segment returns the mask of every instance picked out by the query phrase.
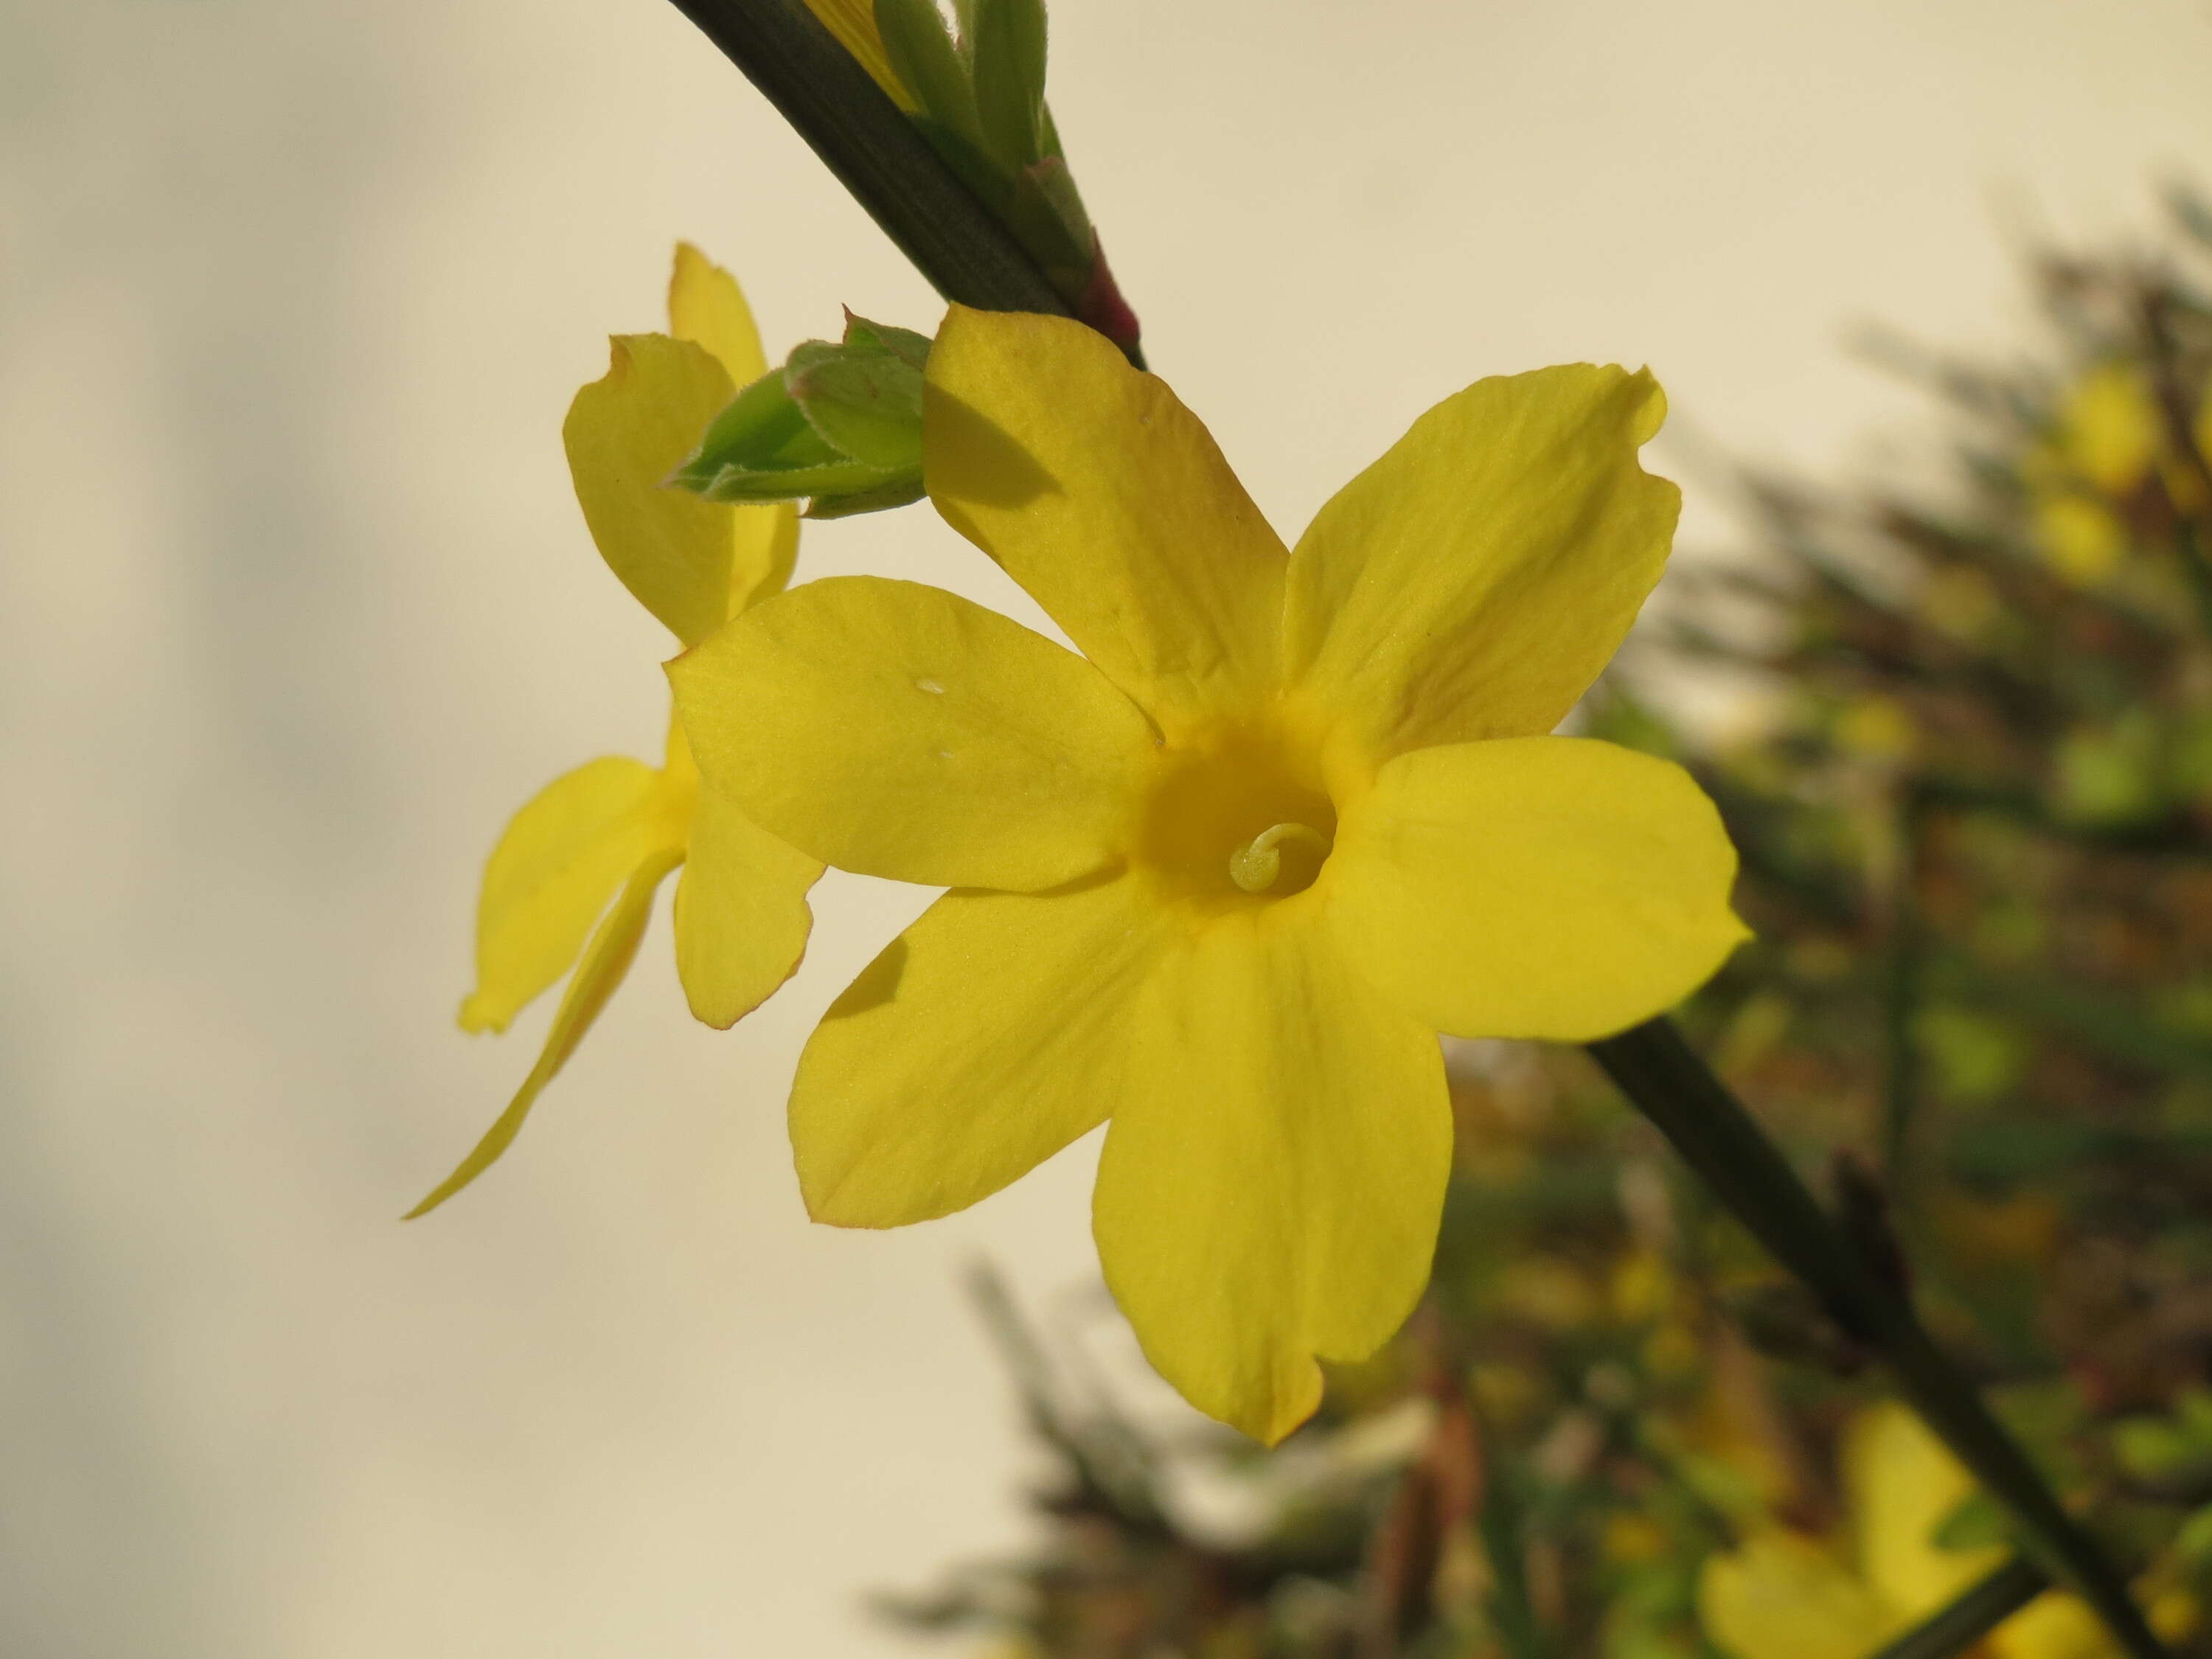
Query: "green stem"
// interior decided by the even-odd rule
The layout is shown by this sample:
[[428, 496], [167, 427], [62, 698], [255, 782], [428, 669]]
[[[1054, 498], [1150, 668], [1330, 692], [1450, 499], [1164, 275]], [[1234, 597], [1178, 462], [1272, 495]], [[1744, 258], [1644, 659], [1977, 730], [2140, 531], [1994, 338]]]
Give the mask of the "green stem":
[[2007, 1510], [2027, 1547], [2048, 1570], [2085, 1597], [2133, 1659], [2163, 1659], [2164, 1650], [2127, 1592], [2124, 1581], [2088, 1534], [2069, 1514], [1962, 1371], [1926, 1334], [1903, 1290], [1884, 1281], [1850, 1245], [1794, 1170], [1741, 1104], [1663, 1017], [1589, 1046], [1594, 1058], [1721, 1200], [1781, 1263], [1814, 1291], [1844, 1330], [1884, 1358], [1905, 1396], [1932, 1430]]
[[2212, 635], [2212, 562], [2207, 560], [2198, 525], [2190, 517], [2178, 515], [2173, 527], [2174, 551], [2197, 612], [2199, 623], [2208, 635]]
[[1488, 1609], [1495, 1630], [1510, 1659], [1549, 1659], [1549, 1644], [1536, 1612], [1527, 1575], [1525, 1520], [1512, 1469], [1495, 1466], [1486, 1475], [1476, 1527], [1492, 1571], [1492, 1581]]
[[946, 300], [979, 309], [1073, 314], [1025, 251], [961, 180], [863, 68], [799, 0], [672, 0], [771, 102], [918, 270]]
[[1948, 1659], [1966, 1650], [2048, 1587], [2048, 1578], [2033, 1563], [2017, 1556], [1972, 1585], [1945, 1607], [1879, 1650], [1869, 1659]]

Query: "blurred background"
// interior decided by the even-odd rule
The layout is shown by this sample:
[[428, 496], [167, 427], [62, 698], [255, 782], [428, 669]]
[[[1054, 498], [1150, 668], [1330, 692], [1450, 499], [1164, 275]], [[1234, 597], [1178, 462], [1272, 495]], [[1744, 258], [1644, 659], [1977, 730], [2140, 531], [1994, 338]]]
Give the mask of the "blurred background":
[[[823, 1006], [925, 896], [851, 878], [823, 885], [811, 960], [782, 996], [726, 1036], [684, 1017], [662, 921], [631, 981], [506, 1161], [462, 1200], [416, 1226], [395, 1219], [471, 1144], [531, 1061], [547, 1008], [499, 1041], [456, 1030], [480, 861], [508, 812], [554, 774], [599, 752], [657, 752], [666, 639], [599, 563], [570, 496], [557, 431], [570, 392], [605, 369], [605, 334], [656, 327], [672, 242], [688, 236], [740, 275], [772, 355], [855, 311], [927, 329], [933, 299], [727, 63], [660, 0], [401, 0], [374, 7], [228, 0], [6, 0], [0, 31], [0, 1650], [12, 1656], [799, 1655], [880, 1659], [912, 1643], [862, 1614], [859, 1593], [1014, 1546], [1030, 1454], [959, 1276], [988, 1256], [1048, 1319], [1090, 1280], [1088, 1143], [973, 1213], [892, 1236], [809, 1228], [790, 1178], [780, 1104], [799, 1043]], [[1059, 126], [1150, 349], [1286, 535], [1430, 402], [1480, 374], [1585, 357], [1651, 363], [1671, 393], [1693, 544], [1729, 533], [1708, 455], [1878, 477], [1926, 405], [1844, 349], [1863, 322], [2001, 356], [2027, 323], [2012, 255], [2025, 235], [2109, 243], [2153, 222], [2153, 185], [2212, 161], [2212, 9], [2177, 0], [1973, 0], [1784, 9], [1744, 0], [1506, 5], [1427, 0], [1060, 0], [1051, 84]], [[1036, 616], [925, 511], [809, 527], [801, 570], [912, 573]]]

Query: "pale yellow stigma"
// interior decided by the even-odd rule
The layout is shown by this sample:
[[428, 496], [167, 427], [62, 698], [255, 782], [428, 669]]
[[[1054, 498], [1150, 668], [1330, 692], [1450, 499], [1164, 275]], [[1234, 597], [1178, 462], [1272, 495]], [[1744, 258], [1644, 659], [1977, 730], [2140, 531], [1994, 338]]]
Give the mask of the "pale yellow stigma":
[[1304, 823], [1285, 823], [1273, 825], [1231, 854], [1229, 861], [1229, 872], [1236, 885], [1245, 893], [1264, 893], [1274, 886], [1281, 873], [1281, 845], [1286, 842], [1309, 846], [1325, 859], [1334, 845], [1328, 836]]

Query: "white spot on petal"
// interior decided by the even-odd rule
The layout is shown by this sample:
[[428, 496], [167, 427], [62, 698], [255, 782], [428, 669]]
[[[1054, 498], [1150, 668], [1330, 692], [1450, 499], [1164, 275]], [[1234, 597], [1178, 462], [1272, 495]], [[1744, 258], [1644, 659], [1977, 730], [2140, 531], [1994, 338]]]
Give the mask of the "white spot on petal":
[[916, 678], [914, 683], [915, 689], [927, 694], [942, 696], [945, 690], [945, 686], [935, 679], [927, 678]]

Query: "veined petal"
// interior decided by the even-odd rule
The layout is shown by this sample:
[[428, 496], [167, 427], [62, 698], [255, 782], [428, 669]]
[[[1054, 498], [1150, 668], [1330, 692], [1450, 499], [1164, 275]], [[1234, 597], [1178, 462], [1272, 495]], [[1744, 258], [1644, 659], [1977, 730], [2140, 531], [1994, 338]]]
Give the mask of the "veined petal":
[[734, 386], [741, 387], [765, 375], [769, 368], [750, 307], [734, 277], [689, 242], [678, 243], [667, 298], [672, 336], [700, 344], [719, 361]]
[[1137, 1024], [1125, 1033], [1120, 1092], [1103, 1155], [1094, 1206], [1094, 1229], [1107, 1281], [1153, 1365], [1197, 1407], [1272, 1445], [1311, 1414], [1323, 1387], [1316, 1358], [1362, 1359], [1391, 1335], [1412, 1308], [1428, 1275], [1450, 1156], [1452, 1130], [1441, 1057], [1434, 1033], [1387, 1003], [1352, 971], [1318, 929], [1279, 920], [1280, 908], [1220, 920], [1188, 935], [1147, 980]]
[[1285, 552], [1202, 426], [1161, 380], [1133, 370], [1104, 337], [1066, 318], [974, 312], [954, 305], [929, 356], [924, 470], [932, 500], [948, 523], [1006, 569], [1100, 669], [1173, 735], [1228, 709], [1241, 713], [1276, 690]]
[[1089, 1130], [1125, 1095], [1122, 1080], [1138, 988], [1160, 951], [1158, 916], [1128, 876], [1045, 896], [955, 891], [943, 896], [856, 979], [830, 1010], [804, 1052], [790, 1101], [791, 1134], [802, 1191], [812, 1218], [843, 1226], [887, 1227], [949, 1214], [996, 1191]]
[[1085, 660], [1004, 617], [937, 588], [878, 578], [848, 577], [811, 582], [756, 607], [668, 666], [680, 714], [708, 787], [727, 792], [759, 825], [838, 867], [921, 884], [1034, 891], [1103, 869], [1126, 846], [1154, 745], [1142, 714]]
[[664, 480], [693, 448], [708, 423], [733, 396], [734, 386], [721, 364], [702, 345], [662, 335], [613, 336], [608, 374], [577, 392], [562, 434], [577, 496], [594, 542], [610, 568], [640, 602], [686, 644], [696, 642], [726, 618], [731, 606], [737, 509], [662, 487]]
[[1411, 1013], [1452, 1035], [1584, 1041], [1611, 1034], [1670, 1007], [1705, 980], [1748, 933], [1729, 908], [1737, 860], [1713, 805], [1680, 767], [1601, 741], [1534, 737], [1420, 750], [1390, 761], [1345, 814], [1324, 877], [1328, 918], [1341, 947], [1378, 988]]
[[1577, 365], [1481, 380], [1427, 411], [1390, 450], [1327, 502], [1299, 543], [1291, 561], [1285, 620], [1286, 672], [1312, 704], [1375, 761], [1420, 747], [1477, 738], [1547, 733], [1567, 713], [1615, 651], [1664, 566], [1679, 507], [1679, 490], [1639, 468], [1636, 453], [1664, 418], [1664, 398], [1648, 372]]
[[694, 809], [688, 857], [674, 896], [674, 922], [678, 975], [693, 1015], [710, 1026], [724, 1030], [766, 1000], [796, 970], [805, 951], [812, 918], [805, 897], [823, 866], [752, 823], [732, 802], [717, 793], [702, 793]]
[[1734, 1659], [1863, 1659], [1912, 1620], [1897, 1616], [1827, 1551], [1808, 1539], [1775, 1528], [1753, 1534], [1737, 1549], [1708, 1558], [1700, 1573], [1697, 1599], [1700, 1620], [1714, 1643]]
[[477, 987], [462, 1004], [459, 1020], [465, 1030], [502, 1030], [516, 1013], [573, 966], [591, 928], [627, 875], [668, 835], [653, 808], [658, 773], [641, 761], [618, 757], [593, 760], [554, 781], [514, 814], [487, 863], [477, 919]]
[[411, 1219], [428, 1213], [471, 1182], [509, 1147], [539, 1095], [568, 1059], [629, 969], [650, 915], [653, 895], [661, 879], [683, 860], [682, 849], [658, 849], [635, 869], [595, 933], [557, 1010], [539, 1058], [510, 1103], [460, 1164], [404, 1218]]

